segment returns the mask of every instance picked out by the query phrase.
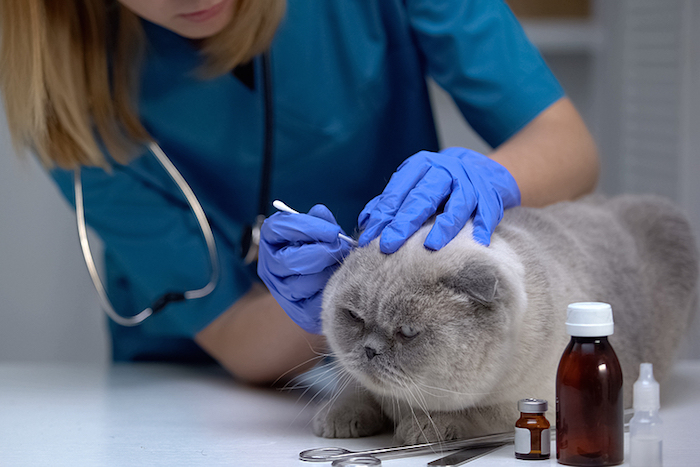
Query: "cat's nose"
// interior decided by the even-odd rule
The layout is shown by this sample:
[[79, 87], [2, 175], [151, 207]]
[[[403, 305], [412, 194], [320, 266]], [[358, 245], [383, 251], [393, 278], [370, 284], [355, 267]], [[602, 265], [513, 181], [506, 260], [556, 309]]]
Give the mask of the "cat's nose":
[[373, 347], [369, 346], [365, 346], [364, 348], [367, 356], [368, 360], [372, 360], [378, 353]]

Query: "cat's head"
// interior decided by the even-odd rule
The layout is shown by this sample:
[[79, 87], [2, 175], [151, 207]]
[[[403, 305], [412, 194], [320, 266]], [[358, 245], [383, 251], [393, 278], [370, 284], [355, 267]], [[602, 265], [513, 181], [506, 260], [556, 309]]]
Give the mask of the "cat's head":
[[323, 328], [332, 350], [344, 368], [374, 393], [404, 400], [412, 405], [421, 405], [430, 410], [448, 410], [478, 403], [493, 392], [508, 365], [516, 339], [516, 321], [526, 304], [519, 264], [507, 245], [495, 238], [489, 248], [478, 244], [472, 238], [470, 229], [464, 229], [459, 236], [439, 251], [429, 251], [422, 245], [430, 225], [417, 232], [397, 253], [387, 255], [380, 253], [377, 239], [368, 246], [353, 251], [330, 280], [324, 292], [323, 311]]

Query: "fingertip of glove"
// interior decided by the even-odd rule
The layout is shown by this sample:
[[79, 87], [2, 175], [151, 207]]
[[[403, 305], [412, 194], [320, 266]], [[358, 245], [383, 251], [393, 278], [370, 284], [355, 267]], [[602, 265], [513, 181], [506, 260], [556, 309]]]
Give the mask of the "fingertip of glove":
[[478, 243], [482, 245], [487, 247], [490, 246], [490, 237], [491, 237], [490, 233], [483, 231], [474, 231], [473, 236], [474, 240]]
[[430, 230], [424, 243], [425, 247], [430, 249], [436, 251], [442, 248], [455, 238], [464, 226], [466, 220], [461, 221], [453, 216], [446, 213], [438, 215], [435, 223]]
[[315, 217], [320, 218], [333, 224], [337, 225], [337, 222], [333, 214], [328, 207], [322, 204], [315, 204], [308, 212], [308, 214]]
[[433, 251], [437, 251], [444, 247], [447, 243], [441, 240], [437, 240], [430, 238], [430, 234], [426, 239], [424, 243], [424, 247], [429, 250]]
[[393, 254], [402, 246], [405, 241], [401, 239], [385, 238], [387, 237], [384, 233], [380, 239], [380, 251], [385, 254]]

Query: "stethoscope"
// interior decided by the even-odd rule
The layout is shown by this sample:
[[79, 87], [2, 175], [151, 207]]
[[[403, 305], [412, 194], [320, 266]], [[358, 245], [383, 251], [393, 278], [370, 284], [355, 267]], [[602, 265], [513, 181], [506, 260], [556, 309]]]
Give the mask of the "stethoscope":
[[[128, 317], [120, 315], [113, 307], [98, 273], [89, 243], [85, 218], [83, 192], [80, 167], [74, 170], [74, 179], [75, 205], [78, 234], [82, 252], [91, 280], [97, 292], [100, 303], [106, 314], [117, 324], [129, 327], [138, 325], [151, 316], [163, 310], [168, 304], [205, 297], [215, 289], [220, 276], [220, 269], [216, 245], [212, 230], [202, 207], [193, 191], [184, 178], [157, 143], [151, 142], [146, 146], [175, 183], [185, 198], [198, 223], [207, 247], [211, 271], [209, 282], [204, 287], [183, 292], [167, 292], [145, 309], [133, 316]], [[257, 260], [260, 231], [269, 205], [273, 147], [273, 130], [272, 97], [269, 53], [263, 53], [261, 62], [262, 66], [264, 101], [264, 134], [263, 157], [258, 213], [254, 223], [243, 230], [241, 255], [245, 264], [249, 264]]]

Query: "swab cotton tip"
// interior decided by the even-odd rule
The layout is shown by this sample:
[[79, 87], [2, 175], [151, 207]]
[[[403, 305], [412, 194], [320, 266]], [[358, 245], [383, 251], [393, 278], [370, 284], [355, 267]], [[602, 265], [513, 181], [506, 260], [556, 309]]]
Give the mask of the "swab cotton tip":
[[272, 204], [277, 210], [281, 211], [295, 214], [299, 214], [299, 212], [291, 208], [283, 202], [280, 200], [274, 200]]

